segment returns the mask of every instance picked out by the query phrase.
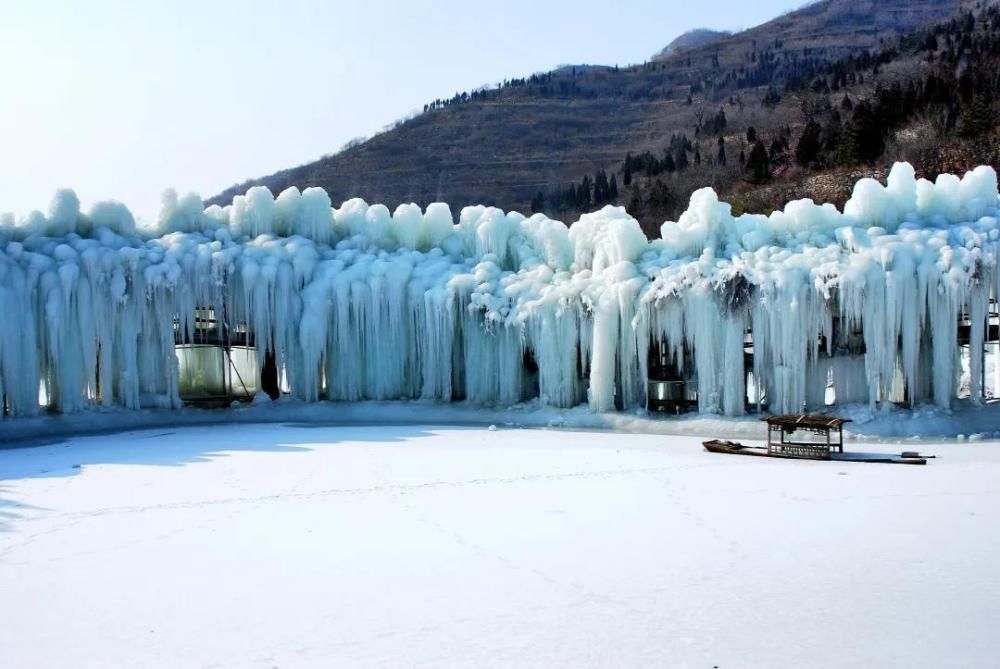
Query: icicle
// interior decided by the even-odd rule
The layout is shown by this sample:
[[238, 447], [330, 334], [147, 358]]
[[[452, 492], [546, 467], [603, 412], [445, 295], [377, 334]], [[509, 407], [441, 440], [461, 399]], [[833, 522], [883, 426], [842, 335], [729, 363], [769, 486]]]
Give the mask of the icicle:
[[[254, 187], [225, 207], [205, 207], [199, 196], [166, 192], [157, 222], [139, 229], [127, 208], [116, 202], [97, 203], [84, 215], [73, 191], [59, 191], [46, 214], [0, 215], [0, 369], [0, 389], [10, 415], [31, 415], [39, 410], [39, 396], [58, 411], [77, 411], [92, 406], [180, 406], [180, 390], [175, 342], [197, 340], [199, 314], [212, 309], [226, 334], [255, 340], [259, 367], [271, 354], [294, 395], [305, 400], [427, 398], [507, 406], [533, 393], [552, 406], [571, 407], [588, 395], [593, 410], [634, 409], [645, 404], [650, 342], [661, 344], [702, 411], [739, 415], [747, 399], [744, 336], [749, 330], [753, 347], [753, 397], [773, 412], [820, 408], [828, 402], [933, 402], [946, 408], [955, 399], [959, 378], [958, 318], [971, 323], [967, 386], [975, 401], [983, 393], [981, 356], [991, 300], [1000, 296], [997, 175], [986, 166], [959, 177], [917, 180], [910, 166], [894, 165], [884, 186], [870, 179], [858, 182], [844, 212], [803, 199], [767, 216], [733, 214], [711, 189], [698, 190], [678, 222], [664, 223], [660, 238], [648, 243], [637, 222], [621, 208], [606, 207], [572, 224], [485, 207], [465, 207], [456, 226], [448, 205], [385, 207], [351, 199], [335, 211], [323, 189], [286, 189], [275, 199], [267, 188]], [[993, 394], [1000, 390], [1000, 365], [994, 364]]]

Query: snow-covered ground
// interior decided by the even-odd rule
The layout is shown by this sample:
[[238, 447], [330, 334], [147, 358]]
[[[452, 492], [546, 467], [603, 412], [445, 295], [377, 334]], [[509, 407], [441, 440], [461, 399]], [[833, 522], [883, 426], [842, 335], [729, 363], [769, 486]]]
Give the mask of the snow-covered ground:
[[[276, 402], [264, 401], [221, 409], [154, 409], [132, 410], [113, 407], [96, 407], [70, 414], [53, 414], [0, 420], [0, 446], [36, 443], [40, 441], [127, 430], [249, 423], [296, 423], [327, 426], [448, 424], [470, 426], [531, 427], [608, 430], [650, 434], [762, 439], [767, 435], [758, 413], [733, 418], [710, 414], [687, 413], [675, 416], [644, 411], [593, 413], [586, 404], [566, 409], [549, 406], [535, 400], [508, 407], [480, 407], [467, 402], [407, 401], [316, 402], [295, 401], [287, 396]], [[958, 399], [951, 410], [926, 404], [910, 411], [888, 404], [875, 410], [859, 404], [829, 407], [834, 414], [853, 420], [844, 430], [847, 440], [905, 442], [930, 441], [1000, 440], [1000, 400], [990, 400], [981, 404]]]
[[[1000, 616], [1000, 443], [920, 443], [920, 451], [940, 456], [925, 467], [786, 461], [707, 454], [697, 438], [562, 430], [240, 424], [151, 430], [73, 438], [0, 454], [0, 667], [283, 667], [378, 666], [996, 667], [1000, 644], [995, 628]], [[898, 447], [852, 443], [851, 450], [898, 451]]]

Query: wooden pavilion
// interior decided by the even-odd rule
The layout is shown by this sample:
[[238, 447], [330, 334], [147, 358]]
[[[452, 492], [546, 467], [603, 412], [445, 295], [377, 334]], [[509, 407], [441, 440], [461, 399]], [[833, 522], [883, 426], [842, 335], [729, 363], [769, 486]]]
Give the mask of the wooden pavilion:
[[830, 459], [833, 452], [843, 453], [843, 424], [851, 420], [829, 416], [792, 414], [771, 416], [761, 419], [768, 423], [768, 434], [767, 451], [769, 455], [814, 459]]

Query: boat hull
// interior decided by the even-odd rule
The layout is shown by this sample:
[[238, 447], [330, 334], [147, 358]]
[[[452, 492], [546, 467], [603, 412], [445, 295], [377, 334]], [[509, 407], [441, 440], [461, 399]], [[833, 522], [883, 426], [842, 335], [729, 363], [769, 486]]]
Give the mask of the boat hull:
[[824, 461], [893, 464], [926, 465], [927, 459], [921, 456], [912, 456], [908, 457], [878, 454], [858, 454], [846, 453], [832, 454], [830, 458], [803, 458], [771, 453], [764, 447], [747, 446], [740, 443], [726, 440], [710, 440], [702, 442], [704, 447], [708, 452], [799, 460], [806, 459], [814, 459]]

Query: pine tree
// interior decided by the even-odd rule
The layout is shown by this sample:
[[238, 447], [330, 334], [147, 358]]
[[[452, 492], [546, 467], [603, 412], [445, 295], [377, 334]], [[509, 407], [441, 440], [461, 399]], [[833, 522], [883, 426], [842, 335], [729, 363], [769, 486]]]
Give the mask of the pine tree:
[[771, 142], [769, 153], [771, 165], [783, 164], [785, 161], [785, 152], [788, 147], [787, 142], [780, 138], [776, 138]]
[[675, 156], [674, 160], [676, 171], [682, 171], [687, 168], [688, 164], [687, 151], [683, 147], [677, 151], [676, 158]]
[[720, 136], [717, 143], [718, 144], [717, 163], [721, 166], [725, 166], [727, 163], [727, 159], [725, 147], [725, 143], [724, 138]]
[[819, 124], [811, 118], [807, 123], [800, 138], [795, 150], [795, 160], [797, 164], [804, 166], [809, 166], [816, 162], [820, 152], [821, 146], [821, 134], [822, 130]]
[[585, 175], [577, 191], [578, 195], [577, 200], [577, 208], [581, 210], [585, 210], [590, 208], [592, 204], [591, 194], [592, 192], [592, 184], [589, 175]]
[[844, 130], [844, 138], [846, 154], [851, 160], [867, 163], [873, 163], [884, 152], [884, 129], [880, 120], [876, 115], [868, 101], [861, 101], [855, 106], [851, 121]]
[[781, 100], [781, 96], [773, 86], [770, 85], [762, 101], [762, 105], [766, 107], [772, 107], [777, 105]]
[[720, 133], [726, 129], [727, 123], [727, 118], [725, 114], [724, 109], [720, 107], [720, 108], [713, 120], [713, 132]]
[[561, 210], [568, 210], [576, 208], [576, 189], [575, 184], [570, 184], [566, 191], [563, 192], [560, 207]]
[[542, 192], [538, 192], [532, 200], [531, 203], [531, 209], [532, 213], [541, 213], [544, 209], [544, 196]]
[[745, 168], [748, 180], [754, 183], [764, 183], [770, 176], [770, 163], [766, 148], [762, 142], [758, 141], [753, 144], [746, 161]]
[[595, 174], [594, 187], [594, 204], [598, 206], [602, 205], [608, 201], [610, 188], [605, 170], [601, 169]]
[[619, 192], [616, 177], [614, 173], [612, 173], [610, 181], [609, 190], [609, 200], [612, 202], [617, 202], [619, 196]]
[[960, 125], [960, 132], [963, 136], [970, 137], [978, 136], [991, 129], [994, 124], [994, 117], [992, 107], [988, 98], [980, 92], [972, 97], [971, 101], [962, 114]]
[[828, 122], [823, 132], [823, 148], [828, 154], [832, 154], [832, 160], [835, 162], [843, 162], [843, 157], [841, 154], [842, 128], [839, 116], [833, 115]]

